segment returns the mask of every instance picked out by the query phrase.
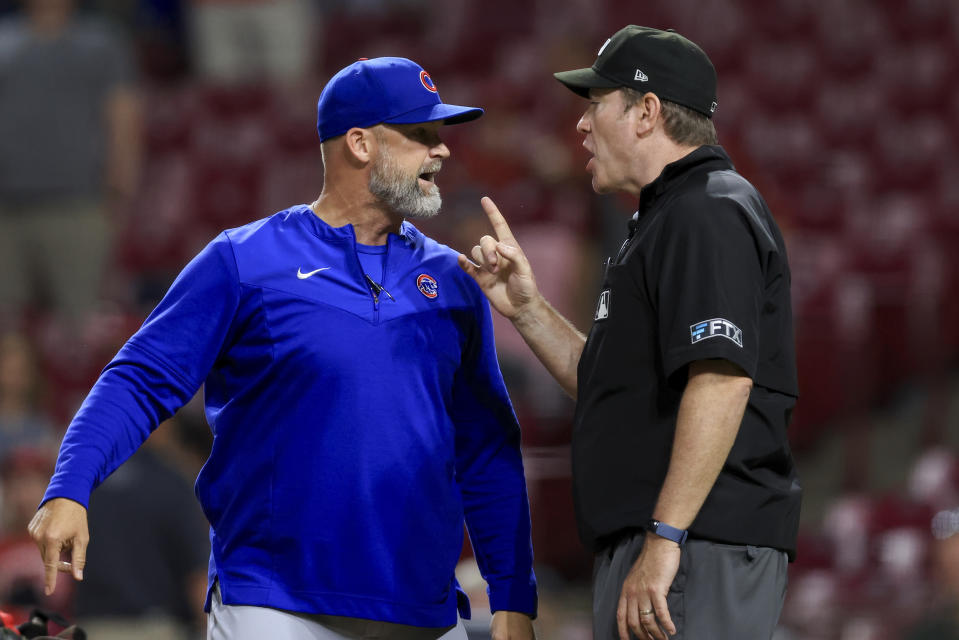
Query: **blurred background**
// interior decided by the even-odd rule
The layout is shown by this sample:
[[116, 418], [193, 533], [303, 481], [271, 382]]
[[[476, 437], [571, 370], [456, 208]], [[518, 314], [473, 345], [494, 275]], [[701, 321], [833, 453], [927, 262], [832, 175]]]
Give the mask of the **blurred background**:
[[[959, 4], [954, 0], [565, 0], [194, 0], [0, 0], [0, 579], [0, 608], [23, 618], [36, 605], [87, 623], [92, 638], [203, 638], [202, 596], [208, 542], [191, 486], [210, 443], [198, 400], [160, 427], [141, 451], [93, 494], [87, 580], [71, 589], [63, 578], [54, 598], [43, 597], [40, 559], [24, 530], [45, 488], [63, 431], [100, 370], [158, 301], [183, 265], [219, 231], [316, 198], [323, 183], [314, 104], [327, 78], [359, 57], [395, 55], [413, 58], [429, 70], [446, 102], [486, 107], [484, 119], [443, 131], [453, 154], [439, 177], [445, 210], [421, 229], [462, 252], [488, 231], [478, 198], [493, 196], [528, 254], [545, 296], [583, 331], [589, 329], [604, 258], [618, 247], [636, 202], [592, 194], [576, 124], [586, 103], [553, 80], [551, 72], [590, 65], [606, 38], [628, 23], [676, 29], [705, 48], [719, 72], [717, 130], [738, 169], [762, 191], [786, 236], [792, 268], [801, 394], [790, 435], [805, 491], [800, 544], [777, 640], [959, 639], [959, 330], [959, 249]], [[541, 600], [539, 638], [589, 639], [591, 558], [576, 539], [570, 495], [568, 448], [573, 407], [507, 323], [495, 318], [501, 364], [522, 424]], [[459, 580], [472, 594], [476, 616], [470, 637], [485, 637], [484, 586], [465, 542]]]

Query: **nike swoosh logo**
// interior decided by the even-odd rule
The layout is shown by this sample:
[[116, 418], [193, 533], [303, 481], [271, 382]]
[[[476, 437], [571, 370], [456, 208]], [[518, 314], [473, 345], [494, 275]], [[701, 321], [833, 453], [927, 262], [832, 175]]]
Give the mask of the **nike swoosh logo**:
[[330, 267], [324, 267], [309, 272], [304, 274], [299, 267], [297, 273], [297, 278], [302, 280], [310, 277], [320, 272], [332, 268]]

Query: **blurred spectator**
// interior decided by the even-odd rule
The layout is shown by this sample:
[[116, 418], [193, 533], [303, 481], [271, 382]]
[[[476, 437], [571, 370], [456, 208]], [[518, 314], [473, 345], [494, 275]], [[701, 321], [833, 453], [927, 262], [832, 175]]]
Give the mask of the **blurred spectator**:
[[929, 505], [936, 510], [947, 509], [959, 502], [959, 461], [954, 453], [945, 447], [933, 447], [920, 454], [917, 459], [908, 478], [908, 493], [911, 499], [919, 503]]
[[44, 474], [49, 475], [53, 472], [53, 454], [47, 451], [27, 446], [21, 446], [10, 450], [0, 457], [0, 483], [3, 489], [2, 516], [0, 520], [0, 530], [5, 535], [19, 536], [26, 533], [26, 528], [36, 510], [45, 488]]
[[155, 431], [140, 450], [102, 484], [92, 498], [89, 511], [89, 523], [94, 542], [88, 549], [84, 580], [76, 585], [76, 615], [89, 636], [96, 640], [125, 640], [132, 637], [147, 640], [176, 640], [202, 637], [206, 620], [202, 607], [206, 598], [207, 566], [209, 555], [208, 528], [194, 496], [189, 472], [195, 471], [177, 439], [186, 428], [178, 423], [185, 419], [179, 414]]
[[249, 81], [275, 80], [285, 83], [292, 83], [304, 77], [311, 66], [315, 49], [312, 44], [318, 33], [318, 14], [310, 0], [198, 0], [192, 3], [192, 36], [196, 70], [201, 77], [217, 82], [231, 83]]
[[52, 451], [56, 443], [55, 431], [46, 418], [39, 410], [39, 373], [36, 358], [30, 345], [22, 335], [13, 332], [0, 335], [0, 460], [16, 447], [28, 445]]
[[133, 194], [137, 186], [140, 148], [138, 96], [133, 87], [134, 72], [132, 56], [120, 36], [98, 20], [74, 14], [74, 0], [24, 0], [24, 13], [0, 20], [0, 162], [0, 315], [8, 315], [7, 321], [18, 322], [24, 306], [36, 302], [37, 285], [57, 314], [78, 322], [96, 305], [110, 250], [111, 224], [106, 210], [121, 207]]
[[190, 0], [85, 0], [83, 5], [106, 17], [123, 28], [131, 37], [144, 77], [150, 80], [175, 80], [183, 77], [188, 72], [188, 41], [186, 21]]
[[932, 520], [932, 533], [936, 539], [933, 551], [935, 577], [939, 587], [936, 593], [937, 607], [904, 636], [906, 640], [959, 640], [959, 508], [940, 512]]
[[71, 584], [61, 594], [60, 590], [51, 596], [44, 596], [44, 568], [36, 560], [36, 546], [27, 533], [27, 526], [43, 496], [47, 481], [53, 469], [54, 458], [49, 451], [27, 447], [19, 447], [8, 452], [0, 458], [0, 484], [2, 500], [2, 528], [0, 532], [0, 609], [12, 613], [15, 621], [27, 620], [32, 608], [40, 608], [69, 617], [73, 592]]

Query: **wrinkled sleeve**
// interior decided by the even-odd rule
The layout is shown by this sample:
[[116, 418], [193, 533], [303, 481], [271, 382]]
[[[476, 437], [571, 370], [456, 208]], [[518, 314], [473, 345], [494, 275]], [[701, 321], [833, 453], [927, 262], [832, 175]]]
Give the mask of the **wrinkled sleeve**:
[[159, 305], [105, 368], [69, 426], [62, 442], [55, 470], [43, 501], [58, 497], [69, 498], [87, 507], [91, 491], [133, 454], [154, 429], [192, 398], [212, 368], [235, 316], [239, 300], [239, 287], [236, 265], [229, 239], [222, 233], [185, 267]]
[[522, 612], [535, 617], [537, 608], [536, 579], [533, 571], [530, 516], [526, 485], [520, 448], [520, 431], [497, 361], [493, 337], [492, 321], [488, 304], [476, 288], [475, 325], [471, 330], [463, 360], [455, 381], [453, 400], [456, 435], [456, 471], [463, 502], [467, 528], [478, 565], [487, 582], [491, 609]]
[[[725, 359], [737, 365], [750, 377], [754, 377], [758, 360], [760, 319], [763, 290], [762, 264], [756, 240], [742, 211], [730, 200], [716, 199], [707, 206], [678, 202], [664, 225], [654, 262], [660, 274], [655, 296], [659, 319], [661, 353], [667, 377], [671, 378], [696, 360]], [[675, 381], [685, 383], [685, 375]]]

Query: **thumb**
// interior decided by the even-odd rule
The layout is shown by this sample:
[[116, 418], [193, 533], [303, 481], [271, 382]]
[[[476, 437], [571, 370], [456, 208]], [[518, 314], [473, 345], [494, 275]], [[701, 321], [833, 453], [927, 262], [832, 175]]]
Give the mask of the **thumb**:
[[475, 279], [480, 271], [477, 266], [470, 261], [464, 254], [458, 254], [457, 263], [460, 268]]
[[83, 570], [85, 566], [86, 544], [75, 540], [71, 552], [71, 562], [73, 569], [73, 576], [76, 580], [81, 581], [83, 580]]

